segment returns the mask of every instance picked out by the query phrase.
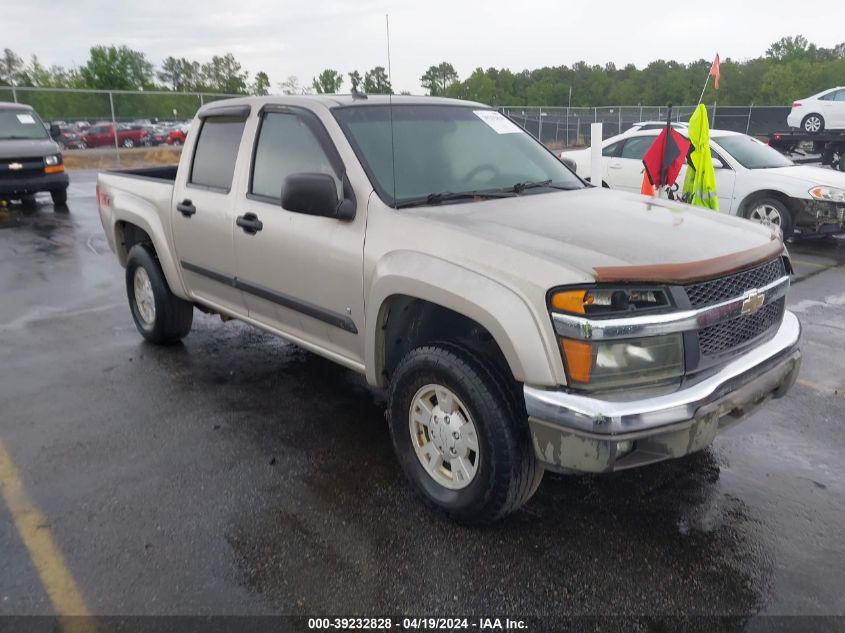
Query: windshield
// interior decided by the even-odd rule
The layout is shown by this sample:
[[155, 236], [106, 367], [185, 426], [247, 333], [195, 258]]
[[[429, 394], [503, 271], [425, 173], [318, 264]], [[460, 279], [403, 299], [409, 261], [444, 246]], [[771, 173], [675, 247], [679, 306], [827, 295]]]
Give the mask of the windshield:
[[44, 139], [48, 138], [47, 132], [40, 118], [33, 111], [27, 110], [0, 110], [0, 140], [27, 139]]
[[[387, 204], [396, 205], [435, 194], [481, 192], [516, 189], [515, 193], [538, 193], [552, 191], [556, 188], [583, 188], [581, 181], [536, 140], [495, 110], [447, 105], [393, 105], [392, 110], [394, 144], [391, 148], [391, 111], [388, 105], [339, 107], [332, 110], [381, 197]], [[437, 203], [451, 198], [434, 196], [429, 203]], [[395, 196], [392, 157], [395, 152]], [[466, 201], [478, 199], [467, 195]]]
[[712, 140], [721, 147], [743, 166], [749, 169], [761, 169], [794, 166], [793, 162], [776, 150], [752, 137], [743, 135], [714, 138]]

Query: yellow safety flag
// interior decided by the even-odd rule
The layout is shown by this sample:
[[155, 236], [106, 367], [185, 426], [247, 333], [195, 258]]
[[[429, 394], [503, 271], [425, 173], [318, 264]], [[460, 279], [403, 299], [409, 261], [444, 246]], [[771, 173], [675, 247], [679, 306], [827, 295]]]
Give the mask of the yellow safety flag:
[[692, 146], [687, 158], [687, 169], [682, 192], [684, 202], [718, 211], [719, 207], [716, 186], [715, 171], [709, 143], [709, 123], [706, 108], [703, 104], [699, 104], [689, 120], [689, 136]]

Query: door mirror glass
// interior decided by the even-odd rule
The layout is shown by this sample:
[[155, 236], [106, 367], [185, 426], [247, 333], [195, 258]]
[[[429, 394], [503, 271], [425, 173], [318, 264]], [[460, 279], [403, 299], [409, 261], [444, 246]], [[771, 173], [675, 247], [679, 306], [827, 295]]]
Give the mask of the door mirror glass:
[[354, 218], [354, 205], [347, 205], [345, 200], [341, 202], [338, 198], [336, 181], [331, 175], [320, 173], [297, 173], [289, 175], [285, 178], [282, 190], [281, 205], [286, 211], [347, 220]]

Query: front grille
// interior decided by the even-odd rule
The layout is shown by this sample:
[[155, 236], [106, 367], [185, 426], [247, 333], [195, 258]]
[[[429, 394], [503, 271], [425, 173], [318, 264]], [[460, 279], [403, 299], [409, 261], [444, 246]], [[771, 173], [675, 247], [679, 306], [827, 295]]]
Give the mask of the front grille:
[[783, 258], [779, 257], [771, 261], [757, 267], [750, 269], [725, 277], [689, 285], [685, 287], [689, 299], [693, 308], [697, 308], [740, 297], [750, 290], [762, 287], [786, 275], [786, 271]]
[[738, 347], [761, 335], [781, 322], [785, 307], [785, 297], [763, 307], [754, 314], [745, 315], [699, 330], [699, 339], [700, 351], [703, 357], [716, 355]]
[[[12, 180], [24, 178], [30, 178], [43, 175], [44, 161], [42, 157], [26, 157], [28, 158], [10, 159], [5, 158], [0, 161], [0, 180]], [[11, 164], [22, 165], [21, 169], [10, 169]]]

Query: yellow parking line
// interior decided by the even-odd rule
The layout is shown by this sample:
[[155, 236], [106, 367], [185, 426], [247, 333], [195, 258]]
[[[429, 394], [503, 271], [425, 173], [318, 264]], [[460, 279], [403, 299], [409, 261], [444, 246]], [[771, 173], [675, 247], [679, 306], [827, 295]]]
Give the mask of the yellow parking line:
[[798, 378], [796, 382], [800, 385], [804, 386], [819, 392], [828, 393], [832, 392], [835, 395], [845, 397], [845, 388], [837, 388], [837, 387], [820, 383], [802, 378]]
[[811, 267], [820, 268], [836, 268], [838, 264], [832, 263], [834, 264], [823, 264], [801, 260], [796, 259], [792, 259], [793, 263]]
[[89, 616], [90, 614], [82, 595], [53, 537], [46, 518], [40, 511], [27, 497], [19, 472], [5, 446], [0, 439], [0, 492], [12, 516], [14, 523], [36, 569], [46, 592], [57, 614], [62, 619], [61, 626], [66, 631], [93, 631], [93, 620], [87, 618], [65, 618], [65, 616]]

